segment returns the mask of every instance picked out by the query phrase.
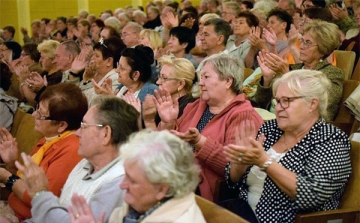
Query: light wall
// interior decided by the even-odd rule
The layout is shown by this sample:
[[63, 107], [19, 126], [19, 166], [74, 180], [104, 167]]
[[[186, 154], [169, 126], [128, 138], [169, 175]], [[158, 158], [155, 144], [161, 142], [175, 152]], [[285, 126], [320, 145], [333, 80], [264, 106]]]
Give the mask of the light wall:
[[[15, 36], [15, 40], [21, 44], [23, 44], [22, 35], [20, 32], [20, 27], [26, 27], [30, 32], [31, 22], [36, 19], [47, 18], [52, 19], [61, 16], [69, 17], [70, 16], [77, 16], [79, 9], [84, 9], [97, 16], [106, 9], [110, 9], [113, 11], [117, 8], [123, 8], [130, 5], [134, 7], [140, 5], [145, 6], [148, 1], [144, 0], [0, 0], [0, 29], [7, 25], [11, 25], [15, 27], [16, 31]], [[201, 0], [193, 0], [193, 5], [197, 5]], [[180, 3], [180, 0], [176, 1]]]

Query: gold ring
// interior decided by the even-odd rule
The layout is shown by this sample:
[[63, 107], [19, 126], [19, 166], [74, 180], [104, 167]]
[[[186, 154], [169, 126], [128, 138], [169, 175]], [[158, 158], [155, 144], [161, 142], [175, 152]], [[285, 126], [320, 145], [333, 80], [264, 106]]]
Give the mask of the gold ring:
[[242, 157], [240, 157], [242, 156], [238, 157], [238, 161], [241, 162], [242, 161]]
[[77, 213], [75, 216], [76, 219], [80, 217], [79, 213], [78, 215]]
[[29, 84], [29, 88], [33, 87], [31, 86], [33, 85]]

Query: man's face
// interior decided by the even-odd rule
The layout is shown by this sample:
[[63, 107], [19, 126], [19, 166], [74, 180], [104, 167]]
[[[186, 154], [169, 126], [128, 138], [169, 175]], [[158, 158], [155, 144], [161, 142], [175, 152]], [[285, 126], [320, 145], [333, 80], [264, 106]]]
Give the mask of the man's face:
[[12, 38], [12, 33], [10, 32], [6, 29], [4, 29], [3, 32], [3, 38], [5, 41], [11, 38]]
[[140, 42], [140, 37], [138, 32], [135, 32], [133, 28], [129, 26], [125, 26], [123, 29], [121, 34], [121, 38], [126, 46], [129, 48], [139, 44]]
[[56, 50], [55, 52], [55, 56], [53, 62], [55, 65], [56, 63], [57, 68], [62, 71], [65, 71], [71, 68], [71, 64], [72, 62], [71, 57], [72, 59], [70, 52], [67, 51], [65, 45], [59, 45]]
[[201, 47], [203, 51], [207, 52], [212, 50], [216, 47], [221, 44], [220, 37], [215, 31], [213, 25], [206, 25], [208, 26], [204, 26], [203, 31], [200, 38], [201, 42]]

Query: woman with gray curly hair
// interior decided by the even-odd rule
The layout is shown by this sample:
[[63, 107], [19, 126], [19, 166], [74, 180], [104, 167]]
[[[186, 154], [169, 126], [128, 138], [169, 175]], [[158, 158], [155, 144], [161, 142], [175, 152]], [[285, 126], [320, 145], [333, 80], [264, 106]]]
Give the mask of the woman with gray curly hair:
[[[120, 185], [121, 189], [126, 190], [126, 194], [124, 199], [126, 203], [113, 211], [110, 217], [109, 222], [183, 222], [190, 222], [205, 223], [205, 220], [198, 205], [196, 204], [194, 191], [199, 182], [200, 168], [195, 162], [191, 147], [185, 142], [167, 131], [156, 132], [143, 131], [132, 135], [127, 143], [121, 147], [121, 154], [126, 174], [124, 179]], [[72, 221], [77, 223], [95, 221], [93, 216], [84, 199], [74, 194], [73, 199], [73, 203], [69, 210], [69, 214]]]

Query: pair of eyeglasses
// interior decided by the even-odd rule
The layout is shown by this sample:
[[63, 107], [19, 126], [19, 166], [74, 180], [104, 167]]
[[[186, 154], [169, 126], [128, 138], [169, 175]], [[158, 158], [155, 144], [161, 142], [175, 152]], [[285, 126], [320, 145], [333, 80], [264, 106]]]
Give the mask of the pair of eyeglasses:
[[104, 40], [105, 39], [101, 38], [99, 39], [99, 43], [105, 47], [105, 48], [109, 48], [104, 44]]
[[308, 40], [303, 40], [305, 39], [301, 38], [300, 38], [299, 42], [300, 40], [300, 45], [306, 46], [304, 47], [307, 48], [314, 46], [319, 46], [317, 44], [313, 44], [312, 42]]
[[159, 80], [164, 83], [165, 82], [172, 80], [178, 81], [181, 79], [175, 78], [169, 78], [158, 75], [158, 80]]
[[283, 109], [287, 109], [289, 107], [290, 103], [291, 102], [297, 99], [304, 98], [304, 96], [298, 96], [294, 97], [282, 97], [278, 99], [276, 98], [274, 98], [279, 105], [280, 103], [280, 105]]
[[92, 124], [81, 122], [81, 126], [80, 124], [81, 129], [83, 129], [91, 126], [100, 127], [102, 128], [106, 126], [102, 124]]
[[21, 53], [20, 56], [22, 57], [30, 55], [26, 53]]
[[50, 116], [46, 116], [42, 114], [41, 113], [39, 109], [39, 104], [36, 106], [36, 110], [34, 111], [35, 113], [35, 119], [40, 120], [51, 120], [55, 121], [57, 119], [55, 119]]
[[121, 38], [125, 38], [130, 35], [135, 33], [137, 32], [132, 32], [130, 33], [121, 33]]

